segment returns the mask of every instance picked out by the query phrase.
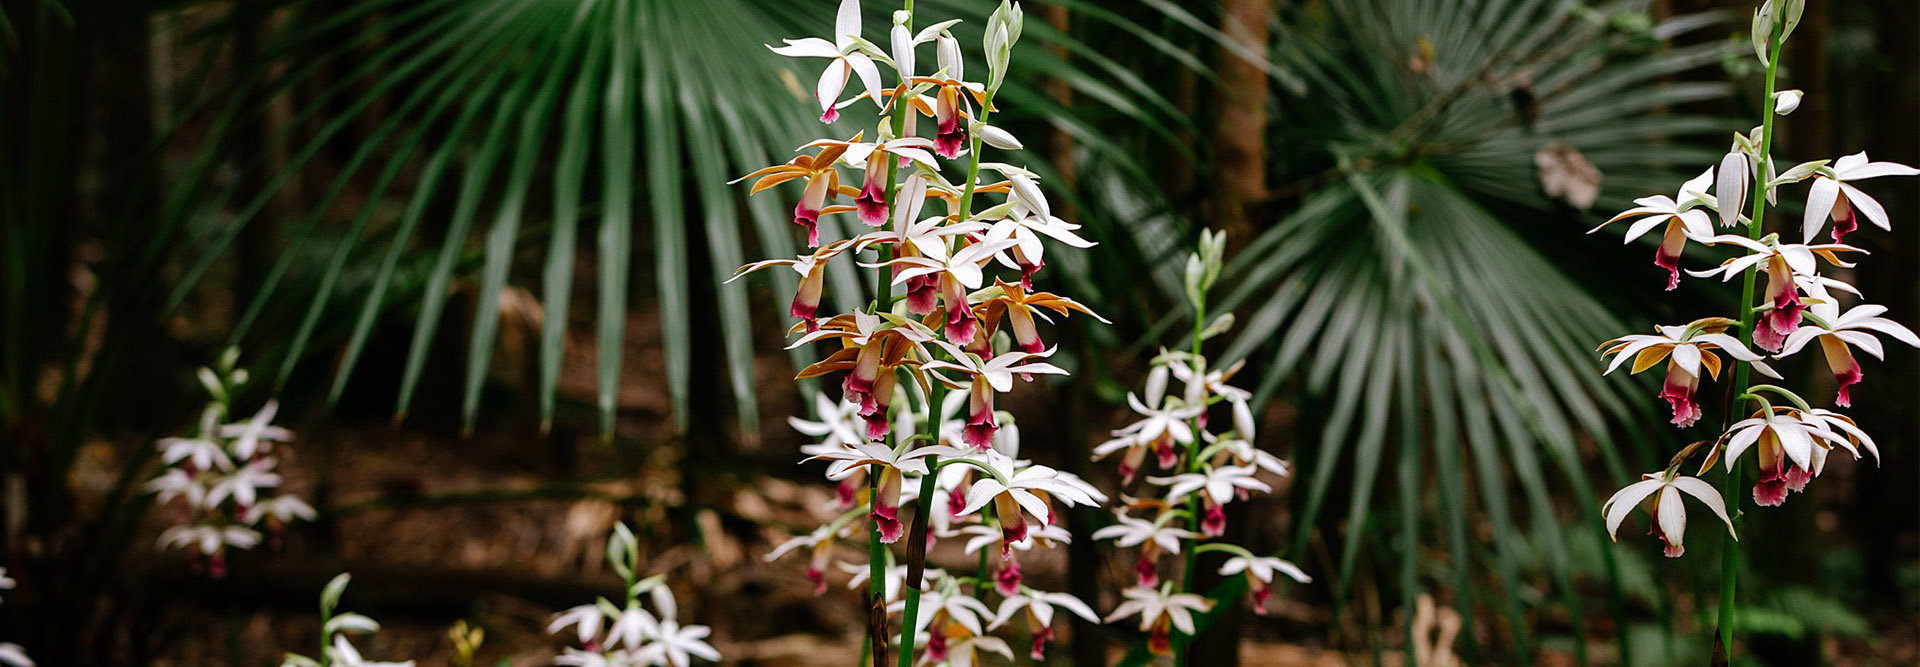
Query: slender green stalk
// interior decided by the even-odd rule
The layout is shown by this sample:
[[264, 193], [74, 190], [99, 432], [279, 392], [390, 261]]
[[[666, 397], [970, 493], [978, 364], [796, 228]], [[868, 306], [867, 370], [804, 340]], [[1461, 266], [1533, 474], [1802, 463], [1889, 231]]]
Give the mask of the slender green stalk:
[[[917, 642], [916, 623], [922, 584], [921, 577], [928, 534], [928, 522], [924, 519], [931, 511], [937, 473], [938, 456], [928, 456], [926, 460], [929, 472], [922, 480], [915, 521], [909, 538], [910, 569], [903, 592], [905, 605], [900, 632], [899, 667], [911, 667]], [[970, 161], [967, 179], [959, 204], [958, 221], [970, 219], [980, 164], [981, 141], [976, 131], [969, 138]], [[926, 427], [934, 445], [939, 443], [939, 414], [943, 385], [936, 380], [931, 386]], [[903, 127], [905, 113], [910, 107], [896, 95], [895, 132], [899, 133]], [[984, 124], [989, 114], [993, 91], [989, 91], [977, 119]], [[980, 569], [984, 574], [986, 565], [983, 549]], [[890, 173], [898, 166], [897, 161], [889, 166]], [[912, 0], [906, 0], [907, 10], [911, 11]], [[897, 189], [898, 183], [893, 183], [890, 187]]]
[[[922, 475], [912, 527], [909, 535], [908, 570], [903, 592], [905, 605], [900, 630], [900, 650], [898, 660], [899, 667], [912, 667], [917, 634], [915, 630], [920, 603], [927, 540], [933, 499], [938, 475], [937, 456], [929, 456], [927, 474]], [[927, 401], [928, 418], [925, 428], [932, 436], [931, 445], [939, 445], [940, 412], [944, 385], [936, 381], [931, 386]]]
[[[1747, 231], [1750, 239], [1762, 238], [1767, 204], [1767, 175], [1773, 137], [1774, 117], [1772, 101], [1776, 91], [1777, 71], [1783, 40], [1783, 32], [1777, 19], [1771, 29], [1764, 98], [1761, 105], [1764, 118], [1760, 140], [1759, 162], [1752, 194], [1752, 212]], [[1738, 543], [1731, 529], [1723, 540], [1718, 631], [1721, 653], [1730, 660], [1732, 654], [1738, 567]], [[1745, 271], [1740, 306], [1740, 335], [1744, 344], [1751, 346], [1756, 319], [1754, 296], [1759, 266]], [[1742, 467], [1740, 461], [1734, 461], [1724, 482], [1723, 494], [1729, 508], [1739, 508]], [[1734, 397], [1749, 393], [1751, 364], [1742, 363], [1736, 368]], [[1732, 518], [1735, 531], [1741, 522], [1742, 512], [1734, 511]], [[1736, 405], [1728, 405], [1727, 422], [1732, 420]]]
[[[1190, 352], [1192, 356], [1190, 366], [1195, 376], [1194, 381], [1204, 382], [1205, 375], [1208, 371], [1202, 361], [1201, 353], [1202, 339], [1206, 318], [1206, 292], [1203, 288], [1195, 305], [1194, 329]], [[1181, 581], [1181, 591], [1193, 591], [1196, 568], [1199, 553], [1198, 538], [1187, 539], [1191, 547], [1183, 561], [1184, 572]], [[1188, 444], [1186, 472], [1200, 472], [1200, 417], [1194, 417], [1191, 427], [1194, 437]], [[1185, 637], [1176, 643], [1175, 665], [1185, 667], [1190, 659], [1190, 647], [1194, 637]], [[1195, 528], [1202, 520], [1200, 492], [1195, 492], [1188, 502], [1188, 511]]]

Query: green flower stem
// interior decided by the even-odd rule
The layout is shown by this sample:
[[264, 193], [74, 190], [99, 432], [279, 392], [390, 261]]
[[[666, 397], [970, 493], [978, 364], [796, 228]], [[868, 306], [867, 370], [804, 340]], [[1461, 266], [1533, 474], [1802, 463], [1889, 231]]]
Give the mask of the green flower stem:
[[[903, 593], [905, 605], [900, 630], [900, 650], [898, 660], [899, 667], [912, 667], [917, 639], [916, 625], [922, 592], [930, 514], [940, 468], [936, 456], [929, 456], [927, 473], [921, 479], [913, 523], [909, 534], [908, 565]], [[926, 431], [932, 435], [932, 443], [937, 446], [939, 441], [940, 413], [944, 384], [936, 380], [931, 385], [927, 400]]]
[[[1206, 318], [1206, 290], [1201, 288], [1195, 305], [1194, 327], [1192, 339], [1190, 367], [1196, 381], [1204, 383], [1208, 370], [1201, 355], [1202, 339]], [[1202, 552], [1198, 542], [1200, 538], [1187, 538], [1190, 547], [1184, 560], [1181, 591], [1192, 592], [1198, 557]], [[1188, 444], [1186, 472], [1200, 472], [1200, 417], [1195, 417], [1191, 424], [1193, 438]], [[1190, 646], [1195, 637], [1184, 637], [1175, 642], [1175, 666], [1186, 667], [1190, 658]], [[1200, 494], [1205, 491], [1196, 491], [1188, 502], [1189, 523], [1197, 529], [1202, 519]]]
[[1761, 391], [1768, 391], [1785, 398], [1799, 409], [1803, 411], [1812, 410], [1811, 406], [1795, 392], [1770, 384], [1759, 384], [1748, 387], [1748, 392], [1756, 396]]
[[[1742, 464], [1734, 460], [1724, 481], [1723, 493], [1728, 506], [1735, 509], [1732, 518], [1735, 527], [1723, 538], [1718, 626], [1720, 653], [1730, 660], [1732, 655], [1738, 568], [1738, 543], [1734, 535], [1743, 516], [1739, 510]], [[1777, 72], [1784, 32], [1777, 17], [1771, 28], [1769, 54], [1766, 73], [1766, 94], [1761, 105], [1763, 119], [1757, 174], [1752, 195], [1752, 212], [1747, 231], [1749, 238], [1759, 240], [1762, 236], [1767, 203], [1767, 184], [1764, 179], [1770, 159], [1775, 114], [1772, 109], [1772, 101], [1776, 90]], [[1752, 346], [1756, 315], [1753, 308], [1758, 266], [1747, 270], [1743, 277], [1740, 335], [1744, 344]], [[1734, 396], [1749, 393], [1751, 365], [1743, 363], [1736, 368]], [[1727, 421], [1733, 420], [1731, 405]]]

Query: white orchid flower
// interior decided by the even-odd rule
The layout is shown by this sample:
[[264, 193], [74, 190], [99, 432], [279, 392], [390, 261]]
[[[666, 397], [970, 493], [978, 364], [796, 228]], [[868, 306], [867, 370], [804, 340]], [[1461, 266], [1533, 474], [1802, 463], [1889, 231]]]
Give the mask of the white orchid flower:
[[1665, 225], [1662, 240], [1655, 254], [1654, 264], [1670, 272], [1668, 290], [1677, 287], [1679, 276], [1678, 261], [1688, 238], [1703, 239], [1713, 235], [1710, 217], [1702, 207], [1710, 208], [1716, 205], [1714, 197], [1704, 193], [1713, 178], [1714, 169], [1710, 168], [1698, 176], [1684, 183], [1676, 196], [1657, 195], [1634, 200], [1636, 206], [1613, 217], [1588, 232], [1593, 233], [1615, 222], [1631, 218], [1637, 218], [1629, 227], [1622, 243], [1631, 242], [1657, 227]]
[[1201, 534], [1173, 525], [1167, 521], [1150, 521], [1116, 513], [1117, 523], [1096, 530], [1092, 535], [1092, 539], [1099, 540], [1113, 539], [1117, 547], [1128, 548], [1139, 546], [1141, 550], [1136, 563], [1136, 577], [1140, 586], [1149, 588], [1158, 585], [1157, 565], [1160, 552], [1175, 554], [1180, 553], [1182, 541], [1201, 538]]
[[[1759, 458], [1760, 478], [1753, 488], [1754, 502], [1762, 506], [1777, 506], [1783, 503], [1789, 491], [1802, 491], [1814, 475], [1816, 451], [1837, 445], [1852, 452], [1857, 459], [1858, 451], [1850, 438], [1827, 428], [1832, 424], [1825, 418], [1806, 419], [1794, 408], [1777, 408], [1733, 424], [1725, 435], [1724, 460], [1728, 470], [1749, 449], [1755, 450]], [[1710, 456], [1705, 465], [1710, 466], [1714, 458]]]
[[1203, 597], [1190, 593], [1170, 593], [1170, 587], [1157, 588], [1135, 587], [1122, 592], [1125, 599], [1105, 620], [1110, 623], [1130, 616], [1140, 616], [1139, 630], [1150, 633], [1149, 648], [1156, 655], [1171, 655], [1171, 629], [1177, 629], [1188, 637], [1196, 633], [1193, 613], [1203, 613], [1212, 608], [1213, 602]]
[[1040, 591], [1023, 587], [1021, 591], [1004, 599], [987, 629], [992, 630], [1001, 627], [1017, 616], [1025, 617], [1032, 640], [1030, 656], [1034, 661], [1043, 661], [1045, 645], [1056, 636], [1052, 629], [1056, 608], [1063, 609], [1090, 622], [1098, 623], [1100, 619], [1093, 609], [1078, 598], [1066, 593]]
[[1653, 498], [1649, 510], [1654, 519], [1652, 533], [1659, 536], [1665, 547], [1664, 552], [1667, 557], [1683, 556], [1686, 512], [1681, 499], [1682, 492], [1692, 496], [1705, 505], [1726, 525], [1729, 533], [1733, 535], [1733, 527], [1720, 493], [1711, 485], [1697, 478], [1678, 475], [1673, 471], [1643, 474], [1643, 479], [1620, 490], [1603, 505], [1602, 510], [1610, 536], [1617, 538], [1617, 531], [1627, 515], [1645, 500]]
[[365, 660], [360, 654], [343, 635], [334, 635], [331, 654], [331, 667], [414, 667], [414, 661], [395, 662], [373, 661]]
[[1803, 277], [1816, 275], [1820, 258], [1835, 266], [1848, 269], [1854, 265], [1838, 257], [1841, 252], [1866, 252], [1859, 248], [1842, 244], [1781, 244], [1771, 236], [1759, 241], [1736, 235], [1721, 235], [1702, 240], [1709, 245], [1729, 243], [1751, 250], [1750, 254], [1729, 259], [1711, 270], [1687, 272], [1697, 277], [1708, 277], [1719, 274], [1724, 283], [1758, 265], [1766, 276], [1765, 307], [1753, 332], [1753, 341], [1759, 348], [1774, 352], [1780, 351], [1788, 335], [1798, 328], [1804, 307], [1798, 289]]
[[[820, 75], [814, 94], [822, 110], [821, 122], [830, 123], [838, 119], [839, 109], [862, 97], [867, 97], [878, 103], [882, 97], [879, 72], [872, 58], [860, 49], [861, 18], [859, 0], [842, 0], [837, 11], [833, 41], [817, 38], [785, 39], [782, 47], [767, 46], [771, 51], [784, 56], [799, 58], [824, 58], [832, 60]], [[865, 94], [840, 101], [840, 97], [850, 79], [857, 75], [865, 87]]]
[[1246, 491], [1272, 492], [1272, 487], [1256, 478], [1257, 467], [1249, 466], [1219, 466], [1205, 465], [1200, 472], [1183, 473], [1169, 477], [1149, 477], [1148, 482], [1168, 487], [1167, 502], [1177, 502], [1196, 492], [1202, 492], [1204, 516], [1200, 520], [1201, 532], [1210, 537], [1217, 537], [1224, 533], [1225, 525], [1224, 506]]
[[1668, 401], [1673, 413], [1672, 423], [1683, 428], [1692, 426], [1703, 414], [1694, 398], [1703, 369], [1715, 378], [1719, 375], [1723, 361], [1713, 351], [1722, 351], [1737, 360], [1749, 363], [1758, 371], [1771, 377], [1780, 377], [1761, 360], [1760, 355], [1750, 350], [1737, 339], [1722, 332], [1738, 323], [1728, 318], [1709, 317], [1681, 326], [1659, 326], [1657, 335], [1635, 334], [1613, 339], [1601, 344], [1602, 356], [1614, 356], [1603, 374], [1609, 374], [1631, 359], [1633, 363], [1630, 373], [1637, 374], [1670, 357], [1660, 397]]
[[1837, 241], [1857, 229], [1856, 210], [1881, 229], [1890, 230], [1889, 217], [1881, 204], [1851, 183], [1857, 181], [1888, 176], [1920, 176], [1920, 169], [1892, 162], [1871, 162], [1864, 151], [1859, 153], [1842, 157], [1835, 161], [1831, 168], [1817, 175], [1810, 189], [1803, 219], [1803, 241], [1810, 243], [1830, 217], [1833, 221], [1832, 237]]
[[286, 429], [270, 424], [278, 409], [277, 401], [269, 400], [262, 409], [247, 421], [221, 426], [218, 430], [220, 437], [233, 439], [232, 451], [237, 458], [243, 461], [252, 459], [266, 450], [271, 443], [291, 441], [292, 433]]
[[998, 476], [975, 481], [969, 491], [963, 513], [971, 514], [992, 503], [1001, 526], [1003, 537], [1002, 558], [1010, 554], [1010, 544], [1026, 539], [1028, 529], [1026, 518], [1029, 514], [1043, 524], [1051, 523], [1052, 516], [1047, 500], [1038, 494], [1044, 494], [1069, 505], [1098, 505], [1107, 499], [1099, 491], [1076, 476], [1041, 465], [1030, 465], [1017, 469], [1014, 459], [989, 451], [973, 455], [996, 472]]
[[955, 383], [939, 375], [941, 381], [956, 389], [964, 386], [968, 389], [969, 407], [966, 425], [963, 430], [963, 442], [979, 451], [989, 450], [999, 425], [994, 413], [995, 395], [1012, 390], [1014, 375], [1050, 374], [1067, 375], [1065, 370], [1051, 364], [1033, 360], [1049, 358], [1058, 348], [1038, 353], [1013, 350], [986, 360], [946, 341], [934, 341], [949, 352], [954, 361], [931, 361], [921, 367], [927, 371], [950, 370], [971, 376], [966, 384]]
[[1276, 574], [1284, 574], [1299, 583], [1310, 583], [1312, 579], [1294, 563], [1275, 557], [1249, 556], [1233, 556], [1223, 563], [1219, 571], [1220, 576], [1228, 576], [1244, 573], [1248, 583], [1255, 613], [1259, 615], [1266, 615], [1266, 603], [1271, 594], [1271, 586]]
[[1857, 305], [1842, 312], [1837, 301], [1817, 285], [1808, 293], [1810, 304], [1805, 323], [1788, 336], [1779, 354], [1783, 357], [1797, 352], [1810, 342], [1818, 341], [1827, 363], [1834, 375], [1837, 389], [1836, 405], [1850, 407], [1850, 386], [1859, 383], [1865, 374], [1850, 350], [1856, 346], [1878, 359], [1884, 358], [1882, 343], [1874, 334], [1878, 333], [1910, 346], [1920, 347], [1920, 339], [1913, 331], [1893, 320], [1880, 316], [1888, 310], [1885, 306], [1870, 304]]

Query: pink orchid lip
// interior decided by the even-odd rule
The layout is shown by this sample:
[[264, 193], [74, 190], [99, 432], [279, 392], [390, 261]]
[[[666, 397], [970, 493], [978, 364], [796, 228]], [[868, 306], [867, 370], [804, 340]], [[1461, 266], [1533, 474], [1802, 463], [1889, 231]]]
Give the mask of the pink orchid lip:
[[995, 573], [995, 582], [996, 590], [1003, 596], [1013, 596], [1019, 592], [1019, 586], [1023, 578], [1022, 571], [1016, 558], [1006, 558], [1000, 564]]
[[969, 419], [963, 430], [963, 441], [979, 451], [986, 451], [991, 448], [992, 439], [998, 428], [994, 415], [994, 393], [984, 378], [976, 377], [969, 389]]
[[1032, 276], [1045, 266], [1045, 261], [1029, 261], [1022, 257], [1019, 262], [1021, 273], [1021, 284], [1023, 289], [1032, 290]]
[[1153, 558], [1149, 555], [1147, 550], [1143, 550], [1140, 558], [1137, 562], [1135, 568], [1137, 579], [1140, 586], [1152, 588], [1158, 584], [1157, 568]]
[[878, 345], [870, 345], [861, 349], [856, 358], [855, 366], [843, 382], [843, 397], [847, 402], [859, 403], [863, 414], [871, 411], [875, 404], [874, 391], [882, 355]]
[[1015, 340], [1023, 351], [1037, 354], [1044, 351], [1045, 347], [1040, 338], [1032, 316], [1021, 306], [1016, 305], [1007, 307], [1007, 317], [1013, 331]]
[[1812, 479], [1812, 472], [1796, 465], [1788, 464], [1784, 466], [1783, 477], [1788, 490], [1792, 492], [1804, 492], [1806, 486]]
[[1146, 447], [1137, 445], [1128, 447], [1125, 451], [1119, 466], [1119, 471], [1123, 479], [1123, 484], [1130, 484], [1143, 465], [1148, 452]]
[[1225, 533], [1226, 519], [1223, 506], [1210, 500], [1206, 504], [1205, 515], [1201, 523], [1202, 532], [1209, 537], [1219, 537]]
[[1804, 306], [1792, 281], [1790, 270], [1782, 259], [1776, 257], [1770, 260], [1766, 271], [1767, 275], [1766, 297], [1772, 307], [1761, 314], [1759, 321], [1753, 332], [1753, 343], [1766, 350], [1777, 353], [1783, 349], [1786, 338], [1799, 326]]
[[936, 306], [939, 280], [933, 276], [917, 276], [906, 280], [907, 291], [905, 295], [909, 312], [919, 316], [925, 316], [933, 312]]
[[823, 276], [809, 274], [802, 281], [789, 309], [790, 316], [803, 321], [810, 333], [818, 330], [817, 313], [824, 286]]
[[1002, 559], [1011, 558], [1011, 545], [1026, 539], [1028, 532], [1028, 526], [1022, 510], [1010, 494], [1002, 493], [994, 498], [993, 503], [996, 516], [1000, 522], [1002, 531], [1001, 554]]
[[809, 580], [815, 584], [814, 595], [823, 595], [826, 589], [825, 571], [831, 560], [831, 553], [832, 539], [828, 538], [820, 541], [812, 550], [806, 574]]
[[900, 472], [891, 466], [883, 466], [879, 483], [878, 494], [873, 501], [870, 515], [880, 533], [881, 542], [890, 544], [899, 540], [904, 535], [904, 527], [898, 518], [899, 502], [902, 480]]
[[809, 247], [817, 247], [819, 243], [819, 236], [817, 220], [821, 212], [820, 208], [809, 208], [804, 201], [796, 206], [794, 213], [794, 224], [798, 225], [807, 230]]
[[[1782, 505], [1788, 494], [1790, 483], [1785, 472], [1786, 461], [1782, 458], [1772, 461], [1770, 466], [1763, 460], [1760, 480], [1753, 487], [1752, 495], [1754, 502], [1759, 506], [1770, 507]], [[1762, 453], [1766, 451], [1763, 444]]]
[[935, 151], [942, 157], [951, 159], [958, 156], [966, 138], [965, 131], [960, 122], [960, 114], [958, 108], [957, 93], [949, 88], [941, 90], [936, 107], [936, 116], [937, 130], [934, 139]]
[[794, 210], [794, 223], [805, 227], [809, 233], [808, 243], [809, 247], [817, 247], [819, 243], [817, 222], [829, 193], [829, 178], [823, 174], [818, 174], [809, 178], [807, 186]]
[[1656, 519], [1654, 523], [1650, 526], [1649, 533], [1659, 539], [1663, 546], [1663, 556], [1670, 558], [1676, 558], [1681, 557], [1684, 553], [1684, 545], [1670, 542]]
[[1180, 456], [1173, 444], [1173, 439], [1170, 433], [1164, 433], [1152, 444], [1159, 466], [1163, 469], [1173, 470], [1178, 464]]
[[949, 340], [963, 346], [971, 343], [977, 332], [977, 319], [968, 303], [964, 288], [959, 282], [950, 277], [942, 276], [940, 280], [942, 295], [946, 308], [945, 334]]
[[852, 508], [856, 503], [858, 492], [863, 485], [857, 474], [841, 480], [836, 486], [836, 500], [842, 509]]
[[956, 519], [962, 517], [966, 506], [965, 493], [969, 485], [963, 482], [960, 486], [956, 487], [948, 496], [947, 509], [950, 517]]
[[1031, 629], [1032, 641], [1030, 653], [1030, 658], [1037, 662], [1043, 662], [1045, 658], [1045, 650], [1047, 643], [1054, 638], [1054, 633], [1051, 628], [1042, 626]]
[[1837, 388], [1836, 405], [1843, 407], [1851, 407], [1850, 387], [1860, 382], [1864, 375], [1861, 367], [1855, 359], [1846, 343], [1831, 335], [1821, 335], [1818, 339], [1825, 357], [1834, 375]]
[[1858, 229], [1857, 217], [1843, 189], [1837, 197], [1830, 215], [1834, 223], [1831, 232], [1832, 237], [1835, 242], [1841, 242], [1844, 236]]
[[1702, 410], [1694, 398], [1697, 389], [1698, 377], [1690, 374], [1676, 364], [1670, 364], [1659, 397], [1668, 401], [1673, 412], [1672, 423], [1683, 428], [1690, 427], [1702, 417]]
[[1679, 268], [1678, 261], [1686, 241], [1683, 226], [1677, 218], [1668, 223], [1660, 245], [1656, 248], [1654, 264], [1669, 271], [1669, 283], [1666, 289], [1670, 291], [1676, 288], [1679, 282]]
[[883, 441], [889, 432], [888, 412], [897, 381], [894, 373], [889, 370], [883, 370], [876, 377], [871, 390], [865, 397], [861, 413], [867, 424], [867, 438], [872, 441]]
[[866, 171], [866, 177], [861, 191], [855, 200], [857, 214], [861, 221], [877, 229], [885, 224], [889, 208], [885, 196], [885, 188], [883, 182], [884, 170], [871, 165], [885, 158], [885, 152], [875, 152]]

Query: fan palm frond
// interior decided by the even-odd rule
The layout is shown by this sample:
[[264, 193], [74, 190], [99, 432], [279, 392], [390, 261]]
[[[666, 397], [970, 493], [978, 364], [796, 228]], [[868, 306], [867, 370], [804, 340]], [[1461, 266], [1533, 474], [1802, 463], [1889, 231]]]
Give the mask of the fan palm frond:
[[[316, 202], [281, 232], [289, 249], [256, 287], [231, 336], [240, 342], [266, 318], [283, 318], [294, 335], [252, 345], [279, 354], [276, 383], [284, 382], [322, 337], [342, 338], [331, 398], [337, 400], [363, 357], [378, 317], [404, 304], [418, 303], [395, 410], [403, 416], [417, 395], [450, 295], [469, 273], [477, 278], [460, 392], [463, 418], [471, 428], [499, 333], [493, 305], [514, 278], [514, 256], [526, 245], [544, 245], [539, 294], [545, 317], [539, 344], [539, 389], [543, 423], [553, 417], [577, 259], [591, 245], [594, 265], [597, 406], [602, 433], [611, 432], [632, 291], [650, 278], [661, 314], [664, 372], [677, 423], [687, 423], [691, 374], [723, 371], [745, 433], [758, 431], [752, 364], [757, 334], [744, 290], [714, 290], [710, 307], [695, 296], [751, 257], [791, 255], [796, 245], [775, 194], [743, 200], [727, 179], [787, 158], [793, 147], [822, 132], [810, 118], [800, 72], [762, 45], [830, 25], [832, 5], [742, 0], [668, 4], [632, 0], [504, 2], [363, 0], [334, 8], [289, 0], [258, 12], [286, 12], [284, 27], [264, 38], [258, 78], [237, 85], [174, 199], [163, 227], [196, 248], [169, 300], [169, 309], [182, 303], [249, 225], [269, 223], [261, 212], [287, 183], [343, 142], [353, 146]], [[1015, 76], [1057, 79], [1087, 102], [1066, 110], [1026, 83], [1008, 86], [1008, 106], [1037, 112], [1008, 114], [1002, 122], [1071, 132], [1125, 180], [1144, 183], [1144, 171], [1121, 137], [1105, 137], [1084, 114], [1126, 119], [1130, 126], [1167, 137], [1190, 122], [1126, 64], [1043, 24], [1034, 26]], [[258, 193], [216, 183], [217, 170], [235, 148], [220, 132], [284, 96], [298, 104], [288, 128], [320, 127], [316, 133], [275, 137], [292, 145], [291, 157]], [[846, 264], [829, 272], [830, 297], [857, 304], [869, 295]], [[1095, 17], [1104, 28], [1144, 35], [1152, 33], [1118, 12]], [[695, 345], [717, 347], [725, 369], [692, 369]], [[719, 320], [717, 340], [695, 340], [693, 319], [709, 312]], [[1156, 49], [1182, 67], [1199, 63], [1164, 39]], [[419, 281], [399, 275], [419, 253], [433, 258]], [[978, 44], [980, 27], [963, 23], [954, 29], [965, 44]], [[329, 223], [347, 201], [361, 201], [341, 225]], [[399, 195], [409, 200], [396, 216], [382, 203]], [[965, 4], [922, 3], [930, 16]], [[780, 276], [774, 290], [792, 290], [793, 277]], [[857, 128], [834, 126], [825, 133], [851, 135]], [[289, 271], [319, 279], [287, 282]], [[320, 327], [344, 316], [351, 327]]]
[[[1248, 358], [1264, 370], [1258, 396], [1267, 400], [1290, 386], [1321, 406], [1305, 427], [1293, 551], [1305, 550], [1312, 527], [1338, 526], [1333, 600], [1344, 600], [1378, 513], [1399, 512], [1402, 526], [1379, 551], [1397, 559], [1406, 606], [1421, 589], [1423, 543], [1448, 553], [1446, 570], [1429, 584], [1447, 587], [1469, 623], [1479, 603], [1502, 616], [1513, 656], [1526, 656], [1533, 646], [1525, 586], [1546, 585], [1572, 620], [1575, 647], [1585, 661], [1583, 604], [1559, 536], [1568, 531], [1599, 531], [1586, 459], [1593, 451], [1614, 477], [1624, 476], [1622, 454], [1648, 416], [1615, 385], [1602, 383], [1590, 364], [1592, 343], [1629, 328], [1584, 283], [1562, 270], [1545, 238], [1577, 236], [1585, 217], [1543, 193], [1534, 157], [1549, 143], [1569, 145], [1603, 175], [1594, 206], [1608, 209], [1655, 187], [1672, 168], [1710, 162], [1718, 153], [1669, 140], [1729, 126], [1670, 108], [1729, 94], [1728, 84], [1665, 84], [1670, 75], [1720, 62], [1726, 46], [1665, 47], [1675, 34], [1720, 24], [1720, 16], [1684, 17], [1636, 29], [1632, 3], [1606, 15], [1568, 2], [1391, 2], [1383, 0], [1328, 0], [1287, 14], [1276, 37], [1275, 62], [1304, 81], [1304, 94], [1282, 96], [1275, 127], [1280, 179], [1306, 184], [1296, 209], [1247, 243], [1228, 271], [1237, 280], [1224, 305], [1241, 311], [1244, 334], [1229, 343], [1224, 360]], [[1544, 544], [1552, 582], [1526, 582], [1508, 537], [1525, 533]], [[1420, 535], [1412, 514], [1438, 514], [1436, 535]], [[1334, 489], [1346, 489], [1344, 522], [1321, 522], [1322, 514], [1341, 504]], [[1564, 514], [1553, 489], [1566, 489], [1576, 511]], [[1468, 520], [1484, 516], [1493, 539], [1469, 529]], [[1475, 595], [1481, 581], [1494, 581], [1492, 594]], [[1569, 221], [1554, 228], [1520, 219]], [[1610, 548], [1605, 571], [1614, 580]]]

